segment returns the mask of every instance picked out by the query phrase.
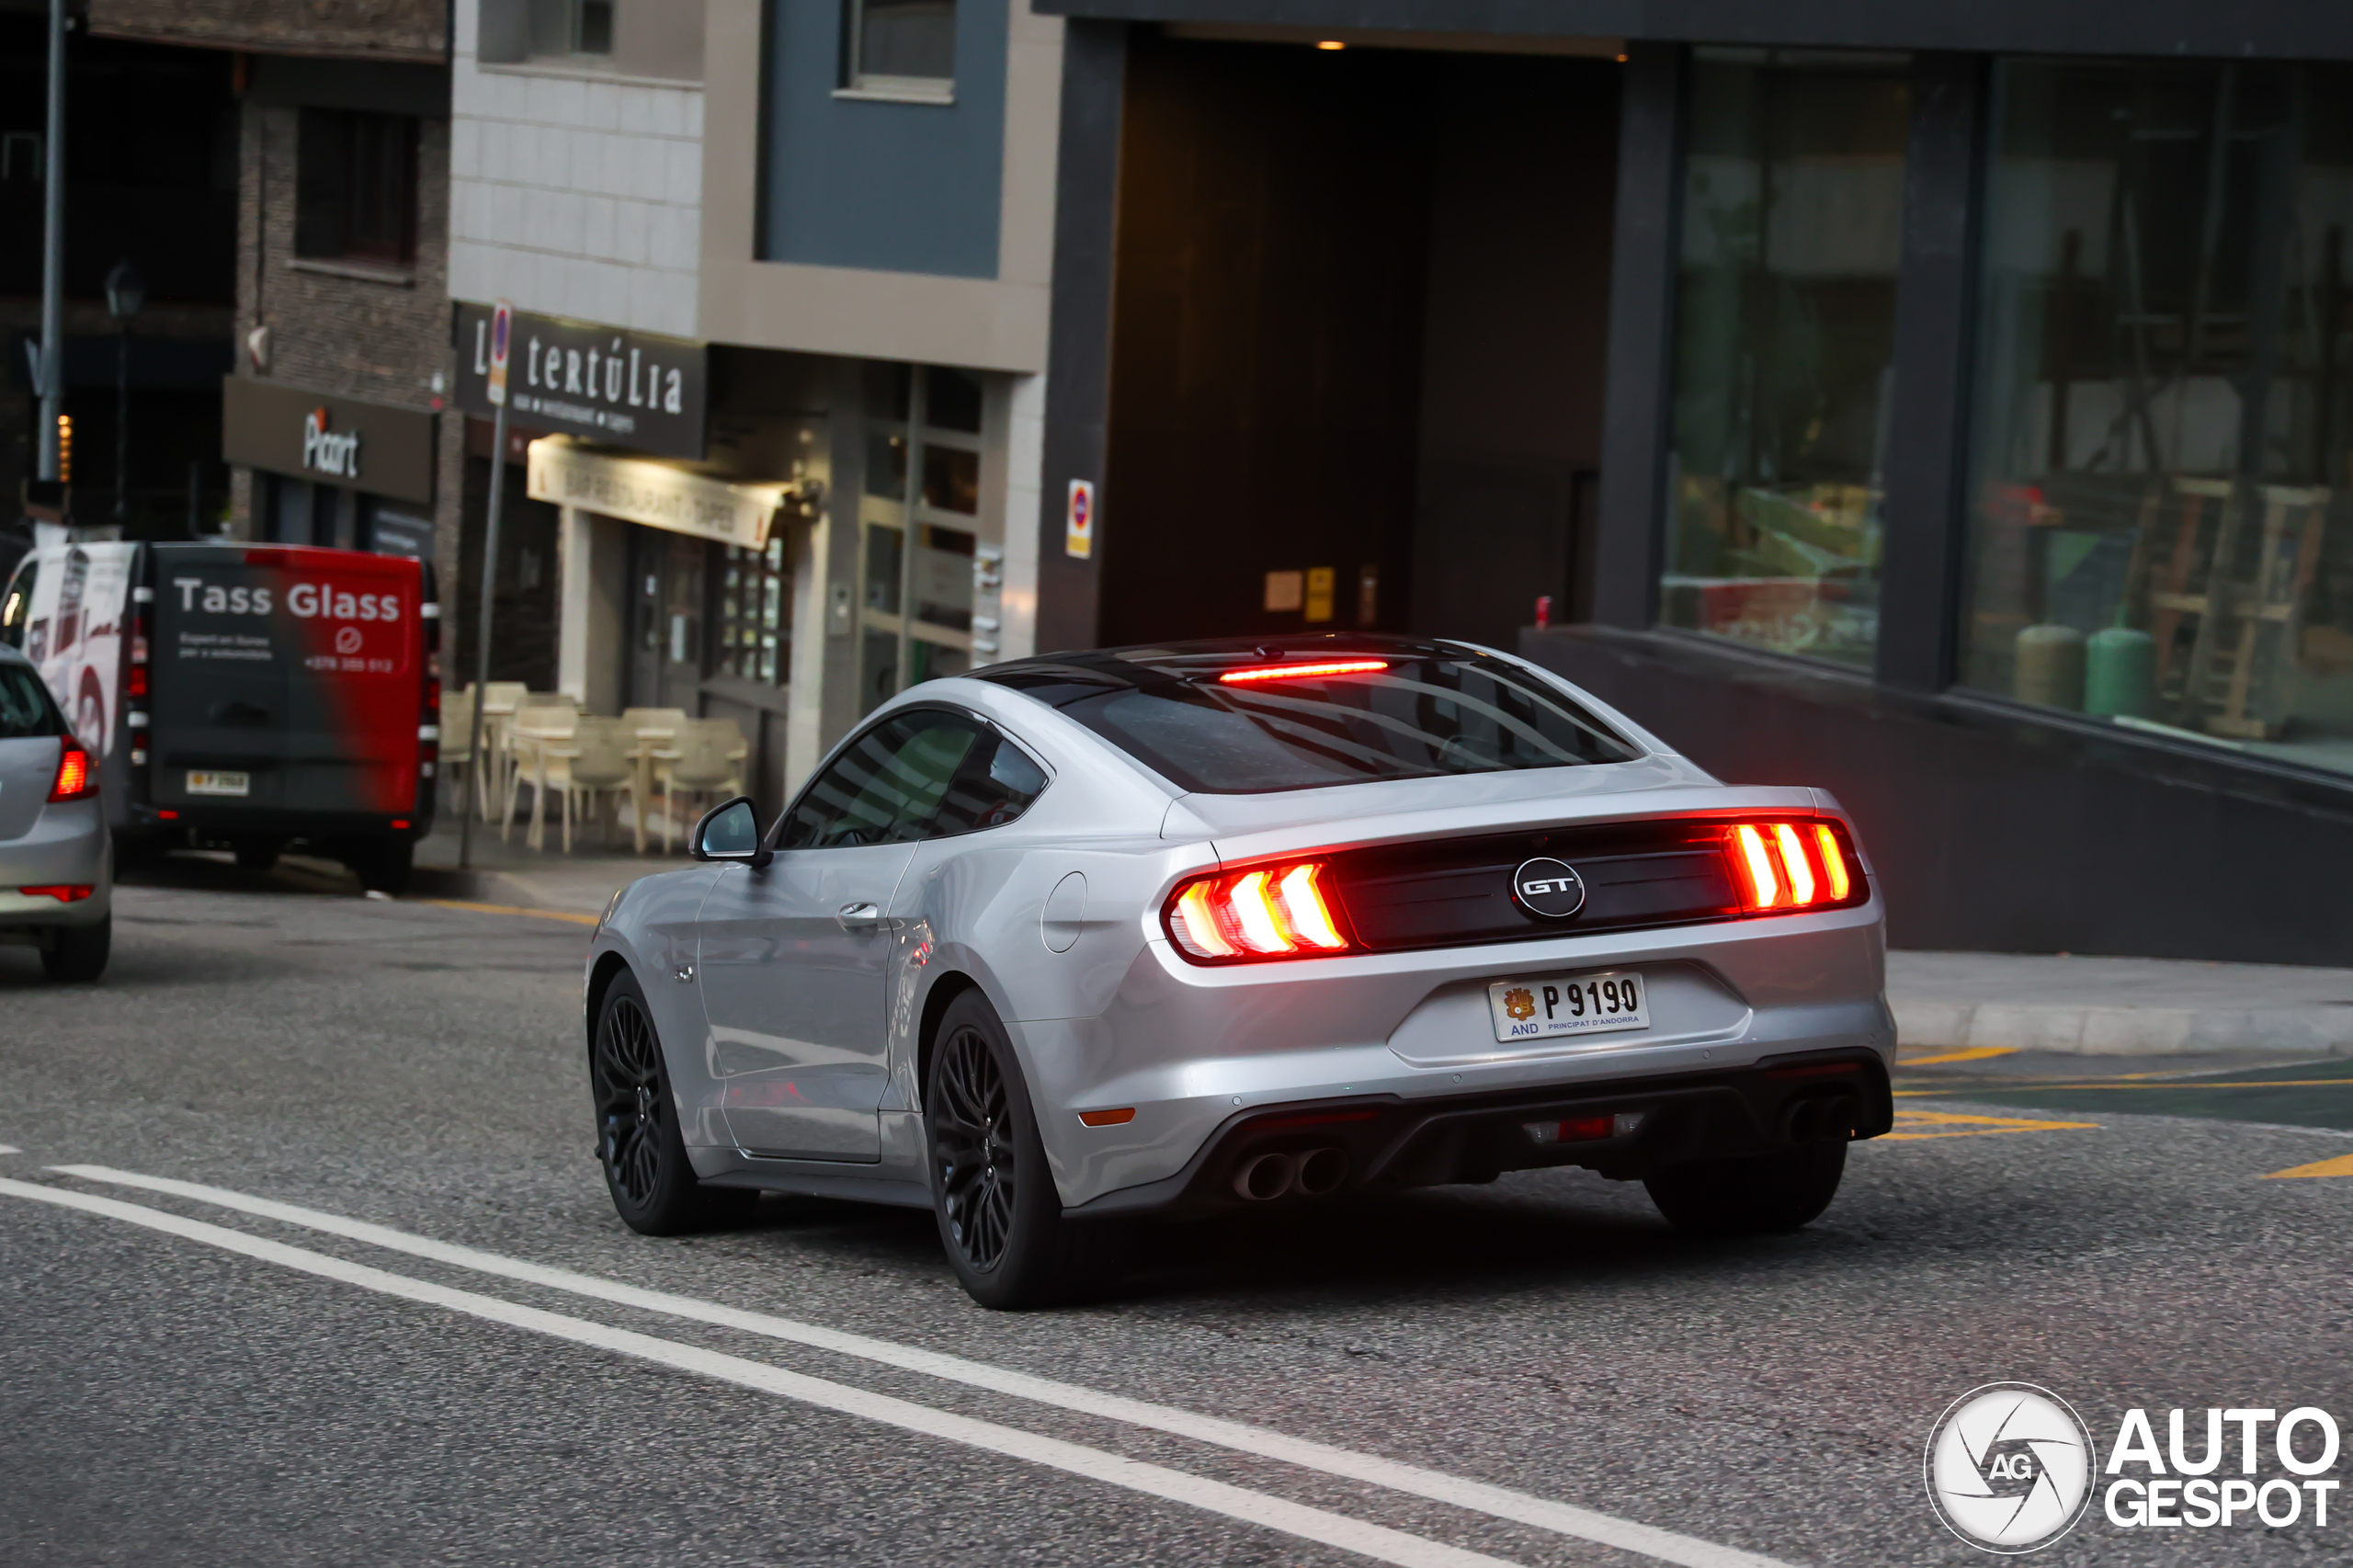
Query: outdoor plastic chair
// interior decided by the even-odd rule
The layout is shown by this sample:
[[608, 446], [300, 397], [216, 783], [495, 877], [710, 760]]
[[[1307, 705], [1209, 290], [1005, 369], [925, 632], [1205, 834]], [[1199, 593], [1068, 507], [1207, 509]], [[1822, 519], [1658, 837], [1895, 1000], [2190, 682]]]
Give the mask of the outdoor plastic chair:
[[661, 763], [662, 808], [661, 824], [665, 853], [670, 852], [673, 838], [674, 794], [684, 793], [691, 800], [710, 794], [722, 799], [742, 792], [741, 766], [749, 750], [735, 722], [725, 719], [688, 720], [670, 746], [654, 754]]

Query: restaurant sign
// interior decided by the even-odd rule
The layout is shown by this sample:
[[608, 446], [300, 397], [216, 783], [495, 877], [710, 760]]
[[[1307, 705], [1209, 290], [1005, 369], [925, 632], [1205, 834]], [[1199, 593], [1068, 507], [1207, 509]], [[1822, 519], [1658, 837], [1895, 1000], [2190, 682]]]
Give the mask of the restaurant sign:
[[[654, 455], [699, 460], [704, 456], [708, 349], [699, 342], [514, 311], [507, 374], [509, 415], [520, 423]], [[490, 395], [493, 306], [468, 302], [458, 309], [459, 407], [487, 419], [495, 413]]]

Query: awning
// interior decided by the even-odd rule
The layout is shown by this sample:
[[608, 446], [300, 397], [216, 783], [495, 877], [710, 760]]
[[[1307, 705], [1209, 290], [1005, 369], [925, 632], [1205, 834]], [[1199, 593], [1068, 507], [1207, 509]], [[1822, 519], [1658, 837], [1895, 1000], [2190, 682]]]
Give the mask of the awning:
[[551, 436], [533, 441], [528, 449], [527, 489], [532, 498], [647, 526], [756, 550], [765, 547], [777, 510], [799, 488], [792, 482], [745, 483], [717, 478], [676, 463], [639, 457], [616, 455], [585, 448], [568, 436]]

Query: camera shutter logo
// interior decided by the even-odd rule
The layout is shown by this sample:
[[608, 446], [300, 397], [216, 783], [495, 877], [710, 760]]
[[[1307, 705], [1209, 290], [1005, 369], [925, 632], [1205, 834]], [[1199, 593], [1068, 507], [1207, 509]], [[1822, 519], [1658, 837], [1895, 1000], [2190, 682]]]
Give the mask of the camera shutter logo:
[[2036, 1551], [2063, 1537], [2078, 1522], [2089, 1503], [2097, 1458], [2087, 1428], [2070, 1405], [2046, 1389], [2021, 1382], [1998, 1382], [1969, 1391], [1946, 1410], [1931, 1431], [1924, 1468], [1928, 1494], [1940, 1520], [1964, 1541], [1992, 1553], [2012, 1555]]
[[1565, 862], [1551, 858], [1535, 858], [1519, 864], [1511, 877], [1512, 897], [1528, 912], [1546, 918], [1562, 919], [1576, 915], [1586, 903], [1586, 890], [1580, 874]]

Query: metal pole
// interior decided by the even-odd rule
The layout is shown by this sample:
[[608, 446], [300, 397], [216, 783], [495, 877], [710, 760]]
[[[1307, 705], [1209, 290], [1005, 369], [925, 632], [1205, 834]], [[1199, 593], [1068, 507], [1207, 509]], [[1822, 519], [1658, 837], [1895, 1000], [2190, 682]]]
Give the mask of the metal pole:
[[124, 316], [119, 335], [118, 375], [118, 416], [114, 517], [118, 523], [128, 522], [129, 442], [128, 437], [129, 400], [128, 392], [128, 348], [131, 317]]
[[921, 530], [916, 513], [923, 495], [925, 450], [922, 431], [927, 417], [925, 366], [912, 366], [906, 435], [907, 469], [898, 580], [899, 627], [896, 642], [894, 689], [903, 692], [915, 683], [911, 677], [915, 609], [916, 554]]
[[65, 40], [67, 0], [51, 0], [50, 16], [44, 185], [43, 275], [41, 313], [41, 364], [39, 388], [40, 428], [37, 436], [37, 478], [52, 482], [61, 477], [58, 426], [62, 415], [63, 262], [64, 215], [64, 138]]
[[[475, 680], [471, 722], [469, 793], [481, 790], [486, 759], [483, 742], [496, 562], [507, 441], [507, 406], [503, 401], [495, 407], [489, 495], [482, 565]], [[461, 800], [460, 869], [469, 869], [472, 828], [476, 813], [469, 802]]]

